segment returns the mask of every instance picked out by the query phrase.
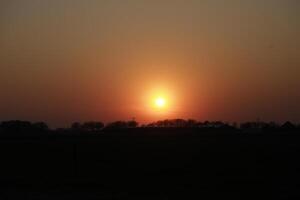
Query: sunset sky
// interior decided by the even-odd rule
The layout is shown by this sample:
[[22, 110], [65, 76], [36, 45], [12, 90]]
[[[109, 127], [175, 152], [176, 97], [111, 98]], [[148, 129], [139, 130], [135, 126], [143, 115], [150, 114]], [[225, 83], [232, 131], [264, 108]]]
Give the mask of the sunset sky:
[[[52, 126], [66, 126], [75, 121], [99, 120], [104, 122], [135, 119], [143, 123], [168, 118], [193, 118], [199, 120], [220, 120], [230, 122], [260, 119], [267, 121], [274, 120], [279, 122], [288, 120], [300, 122], [300, 0], [166, 0], [162, 1], [144, 0], [1, 0], [0, 7], [0, 121], [14, 119], [37, 121], [45, 121]], [[152, 105], [156, 98], [165, 98], [165, 106], [159, 108]]]

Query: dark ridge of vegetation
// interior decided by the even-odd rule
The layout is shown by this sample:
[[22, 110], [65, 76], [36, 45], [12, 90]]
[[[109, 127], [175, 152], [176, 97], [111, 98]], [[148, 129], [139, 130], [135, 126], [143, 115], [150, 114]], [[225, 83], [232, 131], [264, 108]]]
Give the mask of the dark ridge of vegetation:
[[288, 121], [282, 124], [279, 124], [275, 122], [263, 122], [259, 121], [251, 122], [245, 122], [240, 124], [234, 123], [231, 124], [220, 121], [206, 121], [202, 122], [191, 119], [186, 120], [182, 119], [166, 119], [147, 124], [143, 124], [139, 126], [139, 123], [134, 120], [126, 121], [117, 121], [106, 124], [106, 125], [102, 122], [96, 121], [92, 121], [80, 123], [81, 122], [75, 122], [71, 124], [70, 128], [58, 128], [54, 130], [50, 129], [45, 122], [37, 122], [33, 123], [28, 121], [13, 120], [9, 121], [4, 121], [0, 123], [0, 135], [17, 135], [21, 136], [32, 135], [38, 135], [42, 133], [46, 134], [61, 133], [95, 133], [100, 132], [119, 131], [127, 129], [143, 129], [141, 130], [150, 129], [191, 129], [214, 130], [239, 130], [245, 132], [253, 132], [286, 131], [295, 131], [300, 130], [300, 126], [292, 123]]

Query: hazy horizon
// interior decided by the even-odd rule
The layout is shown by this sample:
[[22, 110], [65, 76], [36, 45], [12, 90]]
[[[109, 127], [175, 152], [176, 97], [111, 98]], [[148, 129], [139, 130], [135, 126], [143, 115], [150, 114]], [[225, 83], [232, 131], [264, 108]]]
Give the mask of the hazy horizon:
[[[216, 0], [160, 1], [116, 0], [106, 1], [55, 0], [51, 1], [27, 0], [5, 0], [0, 2], [0, 121], [14, 119], [48, 122], [52, 126], [68, 126], [71, 122], [95, 120], [106, 122], [117, 120], [129, 120], [133, 118], [142, 123], [168, 118], [192, 118], [198, 120], [217, 120], [242, 122], [259, 118], [265, 121], [300, 121], [300, 11], [300, 2], [296, 0], [251, 0], [241, 1], [237, 0], [221, 1]], [[167, 109], [158, 111], [152, 108], [151, 101], [158, 96], [164, 96], [167, 101]]]

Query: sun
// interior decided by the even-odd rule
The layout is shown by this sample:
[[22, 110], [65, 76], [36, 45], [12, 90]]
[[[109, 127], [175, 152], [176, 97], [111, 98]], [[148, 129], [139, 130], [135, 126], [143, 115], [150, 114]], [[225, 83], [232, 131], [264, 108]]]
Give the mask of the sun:
[[145, 109], [147, 109], [148, 114], [152, 116], [161, 117], [167, 117], [169, 114], [174, 112], [174, 96], [170, 91], [169, 89], [164, 89], [166, 88], [158, 87], [160, 88], [156, 88], [147, 90], [147, 93], [143, 96], [143, 100], [145, 104]]
[[155, 102], [154, 102], [156, 107], [161, 108], [165, 107], [166, 103], [166, 102], [165, 98], [161, 97], [157, 97], [155, 100]]

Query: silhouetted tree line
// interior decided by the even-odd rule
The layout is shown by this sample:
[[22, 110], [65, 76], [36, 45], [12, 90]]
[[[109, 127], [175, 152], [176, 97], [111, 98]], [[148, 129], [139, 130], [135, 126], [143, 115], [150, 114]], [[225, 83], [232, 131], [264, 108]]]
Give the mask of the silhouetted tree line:
[[23, 133], [33, 133], [31, 134], [37, 133], [50, 131], [48, 125], [44, 122], [39, 122], [33, 123], [28, 121], [12, 120], [10, 121], [4, 121], [0, 123], [0, 130], [1, 132], [10, 133], [20, 134]]
[[137, 128], [138, 126], [138, 122], [134, 121], [136, 120], [132, 120], [130, 121], [118, 121], [110, 123], [108, 123], [105, 127], [105, 129], [118, 129], [133, 128]]
[[90, 121], [92, 122], [87, 122], [80, 124], [82, 123], [76, 122], [71, 125], [71, 129], [73, 130], [88, 131], [98, 131], [102, 129], [103, 129], [104, 125], [104, 123], [100, 122], [96, 122]]
[[96, 121], [86, 122], [82, 123], [76, 122], [71, 125], [71, 130], [84, 131], [99, 131], [103, 129], [119, 129], [130, 128], [134, 128], [138, 127], [138, 122], [132, 120], [130, 121], [117, 121], [109, 123], [105, 125], [104, 124], [103, 122], [94, 122]]
[[[84, 132], [94, 132], [104, 130], [128, 129], [133, 128], [195, 128], [218, 129], [235, 129], [255, 131], [268, 130], [295, 130], [300, 129], [300, 125], [294, 124], [288, 121], [281, 125], [275, 122], [265, 122], [257, 121], [241, 123], [239, 126], [236, 122], [231, 124], [220, 121], [206, 121], [202, 122], [191, 119], [186, 120], [184, 119], [166, 119], [143, 125], [139, 126], [138, 122], [134, 120], [126, 121], [117, 121], [109, 123], [105, 125], [103, 122], [96, 121], [82, 122], [84, 123], [76, 122], [72, 123], [70, 128], [64, 129], [57, 129], [62, 130]], [[34, 123], [27, 121], [13, 120], [11, 121], [4, 121], [0, 123], [0, 131], [7, 133], [28, 133], [45, 132], [50, 131], [48, 125], [44, 122], [38, 122]]]
[[186, 120], [182, 119], [165, 119], [167, 120], [163, 120], [151, 123], [146, 125], [146, 127], [166, 127], [185, 128], [232, 128], [230, 127], [234, 128], [234, 126], [227, 123], [221, 122], [223, 121], [207, 121], [201, 122], [191, 119]]
[[144, 125], [144, 127], [163, 127], [192, 128], [213, 128], [224, 129], [231, 128], [245, 130], [273, 130], [277, 129], [286, 130], [300, 129], [300, 125], [297, 125], [292, 123], [288, 121], [282, 124], [279, 124], [275, 122], [262, 122], [260, 121], [246, 122], [239, 124], [235, 123], [235, 122], [231, 124], [225, 122], [219, 121], [206, 121], [202, 122], [191, 119], [186, 120], [182, 119], [165, 119], [167, 120], [163, 120]]

